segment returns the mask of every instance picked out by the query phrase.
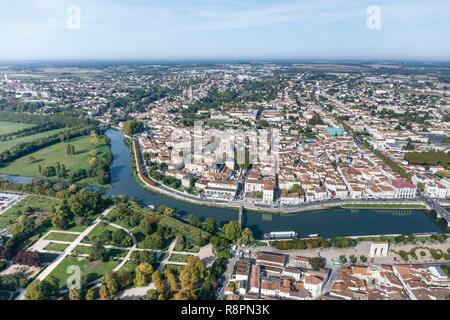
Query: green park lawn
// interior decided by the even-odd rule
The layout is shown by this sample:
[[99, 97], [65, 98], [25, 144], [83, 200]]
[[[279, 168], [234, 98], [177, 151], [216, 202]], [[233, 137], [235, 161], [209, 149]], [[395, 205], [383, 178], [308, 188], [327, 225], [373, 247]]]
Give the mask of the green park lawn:
[[178, 262], [187, 262], [190, 255], [174, 254], [172, 254], [169, 259], [169, 261]]
[[[65, 166], [68, 174], [79, 169], [89, 169], [89, 160], [93, 157], [90, 153], [94, 148], [90, 141], [90, 136], [83, 136], [71, 140], [69, 143], [75, 147], [75, 155], [67, 156], [66, 153], [66, 144], [62, 143], [58, 143], [22, 157], [5, 166], [0, 168], [0, 174], [14, 175], [32, 177], [43, 177], [39, 172], [39, 167], [44, 168], [48, 166], [56, 166], [57, 162]], [[101, 139], [101, 144], [96, 148], [98, 152], [96, 157], [101, 157], [107, 153], [109, 149], [108, 143], [103, 136]], [[82, 183], [88, 183], [92, 182], [91, 179], [85, 179], [80, 181]], [[3, 147], [1, 142], [0, 147], [0, 152]]]
[[63, 233], [55, 232], [51, 232], [45, 237], [45, 241], [46, 240], [63, 241], [72, 242], [79, 236], [76, 234]]
[[120, 269], [122, 270], [132, 272], [130, 271], [135, 271], [137, 266], [137, 264], [131, 261], [129, 261]]
[[0, 153], [5, 151], [20, 143], [29, 142], [36, 140], [40, 138], [44, 138], [67, 130], [67, 128], [59, 128], [61, 129], [57, 129], [44, 132], [14, 139], [3, 142], [0, 143]]
[[171, 270], [177, 273], [178, 273], [183, 266], [180, 265], [166, 264], [163, 271], [165, 271], [167, 269]]
[[36, 196], [27, 196], [27, 197], [11, 208], [2, 214], [0, 216], [0, 229], [15, 223], [20, 214], [20, 212], [25, 213], [27, 207], [32, 208], [32, 213], [42, 213], [44, 214], [49, 212], [53, 206], [58, 204], [60, 200], [55, 198], [51, 198]]
[[4, 122], [0, 121], [0, 135], [8, 134], [16, 132], [20, 130], [21, 130], [35, 126], [33, 124], [29, 124], [10, 122]]
[[89, 259], [84, 257], [78, 257], [68, 256], [52, 271], [50, 275], [56, 277], [60, 282], [60, 290], [66, 289], [66, 282], [68, 278], [71, 274], [66, 273], [69, 266], [80, 266], [81, 274], [86, 277], [88, 283], [98, 279], [102, 277], [105, 273], [114, 269], [120, 262], [114, 260], [106, 262], [98, 261], [89, 261]]
[[45, 250], [61, 252], [65, 250], [69, 245], [68, 244], [54, 243], [49, 243], [45, 248]]

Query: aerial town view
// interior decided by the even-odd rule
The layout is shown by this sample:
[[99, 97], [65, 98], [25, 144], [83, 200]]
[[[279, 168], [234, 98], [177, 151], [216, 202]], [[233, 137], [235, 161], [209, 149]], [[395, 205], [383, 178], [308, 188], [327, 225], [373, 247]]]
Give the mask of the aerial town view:
[[[285, 300], [298, 305], [304, 300], [450, 300], [450, 42], [433, 45], [437, 36], [449, 37], [450, 5], [438, 0], [433, 10], [423, 1], [407, 13], [415, 21], [402, 20], [387, 0], [377, 5], [352, 1], [339, 8], [310, 1], [208, 3], [194, 0], [195, 13], [178, 1], [116, 1], [115, 5], [100, 1], [55, 2], [39, 0], [31, 4], [20, 1], [2, 2], [5, 12], [0, 61], [0, 300], [219, 300], [229, 302]], [[285, 43], [277, 29], [298, 24], [314, 24], [339, 38], [347, 31], [357, 37], [375, 37], [377, 48], [368, 43], [352, 44], [347, 38], [346, 48], [323, 45], [310, 39], [321, 36], [320, 31], [302, 31], [309, 49]], [[162, 27], [161, 34], [140, 32], [164, 21], [174, 25]], [[274, 39], [273, 52], [260, 49], [273, 40], [260, 38], [261, 29]], [[130, 22], [125, 26], [110, 25], [119, 13]], [[117, 49], [110, 44], [104, 28], [113, 28]], [[346, 29], [347, 24], [360, 24], [364, 35]], [[132, 43], [152, 36], [157, 46]], [[416, 43], [414, 29], [424, 39], [426, 45]], [[154, 22], [137, 22], [147, 12]], [[338, 28], [319, 22], [329, 17]], [[390, 47], [390, 43], [401, 36], [404, 43]], [[303, 23], [303, 13], [318, 16]], [[94, 9], [102, 8], [111, 15], [101, 16]], [[219, 50], [202, 44], [195, 47], [200, 38]], [[29, 20], [14, 20], [20, 11]], [[396, 31], [388, 24], [399, 17]], [[434, 21], [423, 31], [422, 21]], [[236, 49], [228, 48], [236, 40]]]

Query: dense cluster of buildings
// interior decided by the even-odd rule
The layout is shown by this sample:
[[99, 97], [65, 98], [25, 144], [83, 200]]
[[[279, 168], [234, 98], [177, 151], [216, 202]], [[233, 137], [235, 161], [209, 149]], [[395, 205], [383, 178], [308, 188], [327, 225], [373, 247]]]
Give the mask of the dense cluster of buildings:
[[234, 276], [230, 281], [225, 291], [226, 299], [232, 300], [237, 299], [253, 300], [264, 299], [280, 299], [303, 300], [309, 300], [317, 298], [321, 293], [328, 276], [328, 269], [315, 270], [311, 267], [309, 258], [297, 256], [291, 256], [280, 254], [265, 252], [259, 252], [254, 259], [246, 258], [241, 259], [236, 263]]
[[311, 267], [311, 259], [306, 257], [264, 252], [259, 252], [252, 258], [242, 258], [236, 262], [233, 274], [224, 292], [224, 299], [229, 300], [264, 300], [268, 299], [289, 300], [310, 300], [314, 299], [327, 300], [333, 299], [340, 300], [446, 300], [450, 295], [450, 281], [447, 275], [440, 266], [428, 266], [417, 264], [386, 264], [354, 265], [339, 267], [335, 276], [331, 277], [330, 270], [323, 268], [316, 270]]
[[[4, 94], [28, 102], [40, 102], [44, 104], [41, 111], [64, 108], [82, 111], [102, 122], [116, 124], [122, 119], [133, 118], [144, 122], [147, 130], [139, 136], [139, 145], [144, 153], [151, 155], [151, 161], [169, 167], [162, 174], [180, 181], [180, 189], [194, 195], [222, 201], [242, 200], [249, 203], [264, 205], [297, 206], [303, 203], [336, 199], [415, 198], [418, 189], [431, 198], [445, 199], [450, 197], [450, 182], [448, 164], [414, 165], [405, 160], [406, 152], [450, 151], [450, 146], [444, 139], [450, 136], [450, 122], [446, 116], [450, 113], [448, 87], [439, 85], [436, 76], [395, 74], [395, 68], [385, 74], [373, 73], [369, 65], [355, 72], [351, 66], [323, 67], [323, 75], [310, 72], [308, 66], [302, 65], [285, 66], [267, 63], [257, 64], [222, 64], [206, 66], [166, 66], [163, 73], [160, 66], [141, 66], [130, 72], [134, 67], [108, 67], [102, 70], [66, 70], [74, 77], [36, 80], [25, 78], [17, 80], [18, 75], [12, 74], [2, 82], [1, 90]], [[135, 91], [152, 91], [155, 87], [175, 89], [171, 95], [147, 101], [148, 97], [130, 103], [127, 99], [137, 96]], [[408, 179], [386, 163], [387, 159], [410, 175]], [[202, 121], [202, 127], [193, 126], [195, 121]], [[385, 159], [381, 158], [377, 152], [381, 152]]]
[[[133, 115], [146, 121], [149, 132], [139, 137], [140, 145], [144, 152], [154, 154], [154, 161], [168, 163], [169, 169], [166, 174], [186, 182], [192, 177], [196, 180], [195, 189], [207, 198], [229, 201], [239, 199], [255, 204], [277, 204], [283, 206], [296, 206], [303, 203], [333, 199], [407, 199], [416, 197], [419, 182], [423, 184], [425, 193], [432, 197], [445, 198], [449, 197], [449, 180], [432, 173], [437, 169], [432, 167], [427, 171], [422, 167], [410, 165], [402, 158], [406, 151], [403, 147], [411, 140], [420, 148], [420, 144], [426, 144], [428, 149], [441, 148], [448, 151], [450, 147], [438, 142], [434, 143], [428, 138], [433, 127], [427, 126], [428, 132], [418, 132], [413, 130], [395, 131], [400, 121], [381, 118], [369, 108], [361, 108], [360, 104], [367, 101], [361, 98], [357, 104], [344, 99], [357, 90], [349, 90], [344, 84], [334, 85], [332, 81], [308, 81], [300, 74], [296, 79], [291, 79], [278, 97], [264, 103], [265, 108], [255, 108], [256, 102], [241, 109], [197, 110], [198, 115], [207, 115], [202, 127], [186, 127], [180, 123], [178, 113], [169, 111], [186, 109], [190, 99], [197, 101], [206, 95], [212, 84], [208, 81], [176, 99], [169, 102], [162, 100], [155, 103], [144, 113]], [[362, 133], [370, 146], [383, 152], [407, 172], [414, 173], [412, 182], [404, 178], [364, 145], [353, 133]], [[221, 80], [214, 78], [214, 83], [224, 90], [237, 79], [229, 74]], [[443, 137], [450, 134], [450, 126], [444, 123], [439, 125], [435, 134]], [[220, 121], [220, 128], [212, 127], [208, 124], [210, 120]], [[328, 93], [332, 90], [342, 91], [341, 95]], [[267, 124], [268, 128], [260, 128], [261, 120]], [[239, 155], [248, 162], [243, 165], [239, 160]], [[343, 79], [351, 79], [350, 75], [339, 75]], [[326, 103], [318, 102], [317, 96], [325, 99]], [[251, 163], [251, 168], [245, 165]]]
[[433, 266], [396, 264], [394, 265], [388, 265], [354, 266], [341, 268], [327, 296], [349, 300], [443, 300], [447, 299], [450, 294], [450, 281], [448, 277], [439, 266]]

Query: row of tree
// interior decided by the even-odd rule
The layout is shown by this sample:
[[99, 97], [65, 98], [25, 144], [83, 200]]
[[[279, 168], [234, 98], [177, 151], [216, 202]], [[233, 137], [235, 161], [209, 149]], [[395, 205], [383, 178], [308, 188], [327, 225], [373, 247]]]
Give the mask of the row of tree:
[[31, 124], [42, 125], [47, 125], [51, 124], [56, 125], [63, 127], [77, 127], [86, 126], [92, 123], [90, 119], [82, 117], [74, 117], [66, 114], [44, 115], [39, 114], [27, 113], [4, 111], [0, 111], [0, 120], [7, 122], [15, 122]]
[[[37, 139], [33, 141], [20, 143], [5, 151], [0, 154], [0, 165], [4, 164], [31, 153], [41, 149], [52, 145], [60, 142], [60, 134], [54, 134], [47, 137]], [[70, 139], [89, 134], [94, 127], [92, 126], [86, 126], [81, 128], [70, 129], [64, 133]]]
[[5, 141], [10, 140], [14, 138], [15, 139], [44, 132], [60, 128], [62, 127], [62, 124], [46, 123], [42, 124], [41, 124], [16, 131], [0, 135], [0, 141]]

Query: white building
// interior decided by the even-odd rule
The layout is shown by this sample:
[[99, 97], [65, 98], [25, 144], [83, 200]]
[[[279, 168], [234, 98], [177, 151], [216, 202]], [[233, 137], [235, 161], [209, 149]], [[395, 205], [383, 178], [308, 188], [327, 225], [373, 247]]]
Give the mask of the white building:
[[314, 276], [306, 276], [304, 279], [304, 288], [311, 293], [312, 297], [315, 298], [319, 296], [322, 290], [324, 282], [324, 280], [318, 277]]
[[407, 198], [415, 198], [417, 191], [417, 189], [415, 185], [406, 180], [402, 179], [400, 180], [393, 180], [392, 184], [395, 190], [395, 197], [398, 198], [402, 199]]
[[386, 257], [388, 253], [389, 247], [389, 243], [387, 242], [372, 242], [371, 245], [369, 255], [371, 257]]
[[224, 181], [220, 181], [208, 182], [207, 186], [205, 189], [205, 197], [212, 199], [229, 200], [233, 200], [235, 198], [238, 188], [238, 182], [225, 180]]
[[273, 185], [271, 186], [265, 186], [263, 192], [263, 202], [268, 203], [273, 203], [274, 199], [274, 192]]

